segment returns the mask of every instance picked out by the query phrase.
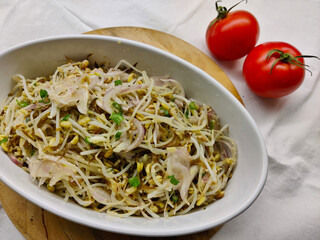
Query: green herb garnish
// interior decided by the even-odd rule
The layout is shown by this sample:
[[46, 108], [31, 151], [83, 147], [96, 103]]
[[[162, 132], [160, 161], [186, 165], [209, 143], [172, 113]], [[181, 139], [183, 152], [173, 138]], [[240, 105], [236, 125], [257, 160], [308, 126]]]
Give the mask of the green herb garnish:
[[118, 132], [115, 134], [115, 138], [118, 140], [119, 140], [122, 133], [123, 132]]
[[86, 143], [91, 144], [93, 143], [89, 141], [89, 137], [85, 137], [84, 139]]
[[120, 125], [121, 123], [124, 119], [124, 118], [121, 113], [115, 113], [113, 112], [109, 118], [109, 119], [113, 120], [116, 124]]
[[170, 177], [170, 183], [174, 184], [172, 185], [177, 185], [181, 182], [175, 178], [174, 175], [170, 175], [172, 176], [168, 176], [168, 180]]
[[112, 105], [114, 109], [118, 110], [118, 112], [122, 113], [122, 108], [121, 104], [117, 103], [118, 102], [113, 102]]
[[189, 119], [189, 111], [188, 108], [185, 112], [185, 114], [184, 114], [187, 119]]
[[164, 112], [164, 116], [169, 117], [171, 116], [168, 110], [163, 107], [161, 107], [161, 110], [165, 111]]
[[179, 196], [175, 194], [173, 194], [171, 198], [172, 201], [174, 202], [178, 202], [179, 198]]
[[47, 97], [48, 97], [48, 92], [46, 90], [42, 89], [40, 91], [40, 97], [43, 99]]
[[139, 187], [137, 186], [141, 185], [139, 180], [138, 177], [131, 177], [133, 178], [129, 178], [128, 180], [130, 187]]
[[122, 85], [122, 81], [121, 80], [117, 80], [114, 82], [115, 86]]
[[189, 105], [190, 110], [196, 110], [196, 104], [193, 102], [192, 101]]
[[33, 148], [30, 153], [31, 156], [33, 156], [35, 152], [35, 150]]
[[213, 130], [214, 126], [214, 122], [211, 120], [209, 123], [209, 129], [212, 130]]
[[61, 121], [66, 121], [70, 118], [71, 114], [68, 114], [64, 117], [63, 117]]
[[48, 92], [46, 90], [42, 89], [40, 91], [40, 97], [43, 99], [38, 102], [42, 103], [40, 102], [45, 103], [49, 103], [50, 102], [49, 98], [47, 101], [45, 101], [47, 97], [48, 99]]
[[9, 140], [7, 139], [9, 138], [5, 137], [0, 141], [0, 145], [7, 142]]
[[17, 104], [21, 107], [25, 107], [29, 105], [29, 102], [25, 101], [22, 101], [20, 102], [16, 99]]

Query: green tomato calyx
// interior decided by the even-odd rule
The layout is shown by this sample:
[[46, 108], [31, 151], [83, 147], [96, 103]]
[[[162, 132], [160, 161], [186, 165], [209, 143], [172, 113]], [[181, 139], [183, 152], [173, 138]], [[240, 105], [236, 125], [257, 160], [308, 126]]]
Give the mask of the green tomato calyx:
[[292, 64], [304, 69], [304, 70], [308, 71], [312, 76], [312, 72], [308, 69], [307, 70], [308, 65], [305, 64], [298, 60], [300, 58], [316, 58], [320, 60], [320, 58], [316, 56], [306, 55], [304, 55], [294, 56], [288, 53], [286, 53], [278, 49], [273, 49], [269, 51], [266, 57], [266, 60], [269, 60], [273, 54], [277, 53], [280, 55], [273, 63], [270, 70], [269, 74], [271, 74], [273, 69], [278, 62], [281, 61], [283, 62]]
[[221, 0], [217, 0], [219, 1], [216, 1], [215, 6], [216, 10], [218, 13], [217, 17], [210, 23], [209, 27], [210, 27], [219, 20], [222, 19], [226, 18], [228, 14], [231, 10], [242, 2], [245, 1], [247, 4], [247, 0], [243, 0], [232, 6], [231, 8], [227, 9], [227, 8], [223, 6], [219, 6], [218, 3], [222, 1]]

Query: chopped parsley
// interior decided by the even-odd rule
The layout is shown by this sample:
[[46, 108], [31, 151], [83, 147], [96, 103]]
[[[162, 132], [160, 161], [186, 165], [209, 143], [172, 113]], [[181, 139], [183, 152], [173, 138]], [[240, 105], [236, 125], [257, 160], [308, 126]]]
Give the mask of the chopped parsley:
[[7, 142], [9, 140], [7, 139], [9, 138], [5, 137], [0, 141], [0, 145]]
[[122, 133], [123, 132], [118, 132], [115, 134], [115, 138], [118, 140], [119, 140]]
[[195, 102], [191, 102], [189, 105], [190, 110], [196, 110], [196, 106]]
[[189, 111], [188, 108], [185, 112], [185, 114], [184, 114], [187, 119], [189, 118]]
[[114, 81], [115, 86], [122, 85], [122, 81], [121, 80], [118, 80]]
[[40, 91], [40, 97], [43, 99], [38, 102], [43, 103], [49, 103], [50, 101], [51, 100], [47, 99], [48, 97], [48, 92], [46, 90], [42, 89]]
[[47, 97], [48, 97], [48, 92], [46, 90], [42, 89], [40, 91], [40, 97], [43, 99]]
[[120, 125], [121, 123], [124, 119], [124, 118], [121, 113], [115, 113], [113, 112], [109, 118], [110, 119], [114, 121], [117, 125]]
[[31, 156], [33, 156], [35, 152], [35, 149], [32, 149], [30, 153]]
[[170, 175], [172, 176], [168, 176], [168, 180], [170, 177], [170, 183], [174, 184], [172, 185], [177, 185], [181, 182], [175, 178], [174, 175]]
[[22, 101], [20, 102], [16, 99], [17, 104], [21, 107], [25, 107], [29, 105], [29, 102], [25, 101]]
[[121, 104], [117, 103], [118, 102], [113, 102], [112, 105], [114, 109], [118, 110], [119, 113], [122, 113], [122, 108]]
[[137, 187], [141, 185], [140, 181], [139, 181], [138, 177], [131, 177], [133, 178], [129, 178], [128, 180], [130, 187]]
[[171, 199], [173, 202], [177, 202], [179, 200], [179, 196], [175, 194], [173, 194], [171, 198]]
[[85, 137], [84, 139], [86, 143], [90, 144], [93, 143], [89, 141], [89, 137]]
[[171, 116], [168, 110], [163, 107], [161, 107], [161, 110], [165, 111], [164, 112], [164, 116], [169, 117]]
[[209, 123], [209, 129], [212, 130], [213, 130], [214, 126], [214, 122], [211, 120]]
[[66, 121], [70, 118], [71, 114], [68, 114], [64, 117], [63, 117], [61, 121]]

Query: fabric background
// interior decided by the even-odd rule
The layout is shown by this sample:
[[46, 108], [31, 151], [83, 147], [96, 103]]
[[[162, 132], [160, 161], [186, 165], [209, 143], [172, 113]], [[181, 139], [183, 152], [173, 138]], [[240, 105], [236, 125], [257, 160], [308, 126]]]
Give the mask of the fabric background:
[[[237, 61], [229, 62], [216, 61], [233, 82], [240, 94], [246, 107], [258, 125], [265, 140], [269, 156], [269, 174], [264, 190], [252, 206], [242, 214], [224, 225], [212, 238], [219, 240], [249, 240], [270, 239], [311, 240], [320, 239], [320, 120], [320, 70], [320, 61], [315, 59], [305, 59], [313, 74], [307, 73], [304, 82], [300, 88], [289, 96], [279, 99], [263, 99], [256, 96], [248, 89], [241, 75], [244, 58]], [[169, 33], [186, 41], [210, 55], [204, 40], [207, 25], [216, 16], [214, 1], [200, 0], [158, 0], [150, 1], [146, 0], [122, 1], [101, 0], [91, 1], [77, 0], [0, 0], [0, 52], [17, 44], [31, 40], [50, 36], [76, 34], [100, 28], [120, 26], [136, 26], [150, 28]], [[285, 41], [295, 46], [304, 54], [320, 56], [320, 0], [250, 0], [247, 4], [241, 3], [236, 9], [246, 9], [255, 15], [260, 25], [260, 34], [259, 43], [270, 41]], [[0, 204], [0, 240], [24, 239], [10, 221]], [[237, 0], [223, 1], [229, 7], [238, 2]]]

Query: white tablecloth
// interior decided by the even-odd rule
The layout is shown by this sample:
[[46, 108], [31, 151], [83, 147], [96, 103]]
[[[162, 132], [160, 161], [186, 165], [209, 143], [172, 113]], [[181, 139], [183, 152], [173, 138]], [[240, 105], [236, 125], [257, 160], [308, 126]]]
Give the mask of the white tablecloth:
[[[227, 223], [214, 235], [213, 239], [230, 240], [272, 239], [309, 240], [320, 239], [320, 80], [320, 60], [305, 59], [314, 75], [306, 74], [304, 84], [294, 93], [284, 98], [271, 100], [259, 98], [250, 92], [241, 75], [242, 66], [244, 59], [232, 62], [217, 62], [227, 74], [237, 88], [248, 110], [255, 120], [264, 137], [269, 156], [269, 173], [266, 185], [262, 193], [253, 205], [244, 213]], [[207, 26], [211, 19], [215, 17], [214, 1], [202, 0], [153, 0], [118, 1], [104, 0], [89, 1], [79, 0], [0, 0], [0, 51], [19, 43], [39, 38], [57, 35], [78, 34], [94, 29], [119, 26], [137, 26], [155, 29], [174, 35], [190, 43], [209, 55], [204, 39]], [[236, 8], [249, 10], [257, 17], [261, 30], [259, 43], [270, 41], [286, 41], [297, 47], [302, 53], [320, 56], [320, 0], [275, 0], [271, 1], [249, 0], [248, 4], [242, 3]], [[0, 204], [0, 240], [23, 239], [8, 218]], [[238, 0], [226, 1], [228, 8]]]

